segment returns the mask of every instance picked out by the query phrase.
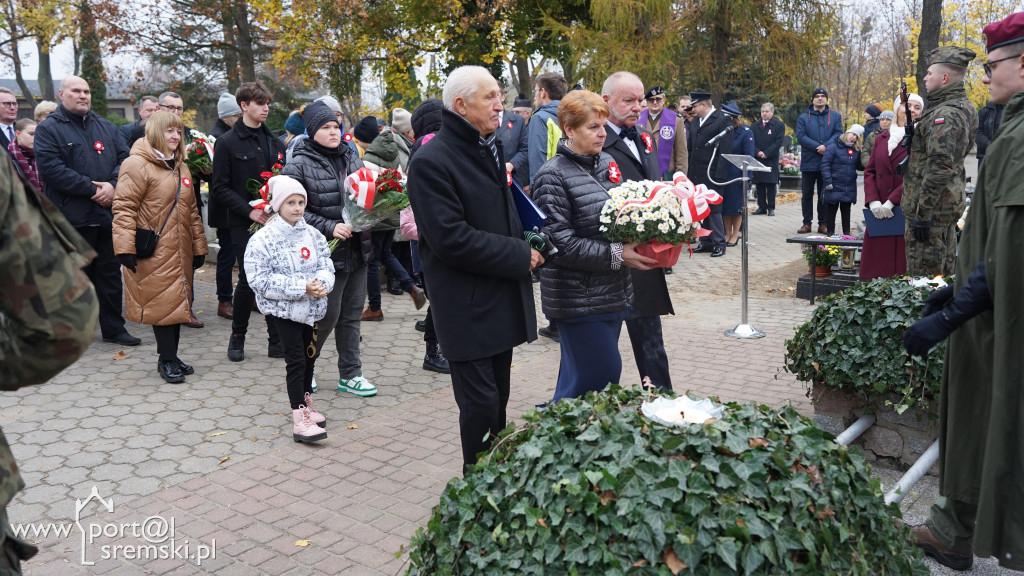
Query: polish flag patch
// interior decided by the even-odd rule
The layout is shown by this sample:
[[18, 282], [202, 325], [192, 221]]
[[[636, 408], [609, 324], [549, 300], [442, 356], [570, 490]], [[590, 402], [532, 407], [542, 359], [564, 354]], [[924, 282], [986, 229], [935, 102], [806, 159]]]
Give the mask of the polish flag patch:
[[935, 125], [943, 124], [944, 122], [944, 118], [940, 117], [935, 119], [934, 122]]

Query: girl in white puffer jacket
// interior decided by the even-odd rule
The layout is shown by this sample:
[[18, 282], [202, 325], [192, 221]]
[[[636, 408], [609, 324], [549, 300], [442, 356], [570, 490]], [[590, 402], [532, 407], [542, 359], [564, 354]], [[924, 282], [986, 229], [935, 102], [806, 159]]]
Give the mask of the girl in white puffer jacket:
[[299, 182], [287, 176], [274, 176], [268, 180], [270, 206], [277, 215], [251, 237], [245, 251], [245, 271], [260, 310], [276, 321], [286, 362], [286, 384], [293, 415], [293, 439], [297, 442], [313, 442], [326, 438], [326, 418], [313, 408], [311, 396], [314, 364], [317, 356], [316, 336], [317, 322], [326, 314], [326, 297], [333, 288], [335, 279], [334, 266], [326, 240], [320, 232], [307, 225], [303, 217], [306, 201], [306, 191]]

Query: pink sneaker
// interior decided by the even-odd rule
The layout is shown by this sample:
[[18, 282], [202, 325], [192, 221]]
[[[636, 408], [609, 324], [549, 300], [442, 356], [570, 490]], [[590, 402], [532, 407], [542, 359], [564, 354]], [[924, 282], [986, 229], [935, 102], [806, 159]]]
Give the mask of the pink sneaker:
[[312, 398], [310, 393], [305, 393], [304, 402], [309, 412], [310, 420], [315, 424], [321, 428], [326, 428], [326, 417], [320, 413], [315, 409]]
[[311, 419], [309, 409], [301, 405], [298, 409], [293, 410], [293, 441], [303, 443], [310, 443], [325, 439], [327, 436], [325, 431], [314, 424]]

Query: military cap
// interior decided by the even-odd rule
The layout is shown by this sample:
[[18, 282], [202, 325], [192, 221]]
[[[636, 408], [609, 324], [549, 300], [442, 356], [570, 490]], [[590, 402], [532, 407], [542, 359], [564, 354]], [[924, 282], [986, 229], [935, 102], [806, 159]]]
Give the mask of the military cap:
[[690, 92], [689, 95], [691, 99], [691, 105], [697, 103], [701, 101], [707, 101], [712, 99], [712, 94], [704, 92]]
[[520, 92], [514, 102], [513, 107], [518, 108], [532, 108], [532, 101]]
[[657, 96], [666, 94], [662, 86], [654, 86], [649, 89], [645, 94], [644, 99], [649, 100]]
[[928, 59], [929, 65], [940, 64], [945, 64], [963, 67], [967, 67], [976, 57], [976, 53], [969, 49], [956, 46], [942, 46], [931, 51], [928, 55]]
[[729, 103], [723, 104], [722, 109], [723, 113], [733, 118], [737, 118], [742, 114], [735, 99], [730, 101]]
[[1024, 41], [1024, 12], [1018, 12], [1012, 14], [1000, 21], [989, 24], [983, 30], [983, 37], [986, 44], [986, 51], [990, 52], [994, 49], [1019, 42]]

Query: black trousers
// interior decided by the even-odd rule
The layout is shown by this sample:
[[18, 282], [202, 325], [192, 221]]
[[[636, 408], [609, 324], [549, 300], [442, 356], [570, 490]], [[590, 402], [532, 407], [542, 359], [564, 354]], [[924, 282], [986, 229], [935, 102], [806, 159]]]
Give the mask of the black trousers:
[[312, 393], [311, 383], [313, 376], [315, 361], [318, 355], [316, 343], [317, 336], [316, 327], [286, 319], [268, 316], [276, 326], [285, 358], [286, 370], [286, 386], [289, 399], [292, 410], [298, 409], [304, 402], [305, 393]]
[[759, 211], [774, 210], [775, 206], [777, 191], [777, 184], [769, 183], [756, 183], [756, 196]]
[[232, 281], [233, 267], [236, 260], [236, 254], [232, 242], [231, 229], [224, 227], [216, 229], [217, 238], [220, 248], [217, 258], [216, 275], [216, 289], [219, 302], [224, 302], [231, 303], [233, 292]]
[[99, 323], [103, 338], [112, 338], [126, 331], [124, 318], [122, 314], [122, 304], [123, 288], [120, 263], [114, 252], [112, 240], [112, 225], [76, 227], [77, 232], [84, 238], [97, 253], [96, 258], [83, 270], [93, 284], [97, 295], [99, 306]]
[[826, 226], [828, 235], [833, 235], [835, 231], [836, 218], [837, 212], [841, 212], [843, 234], [849, 235], [851, 231], [851, 209], [852, 203], [845, 202], [841, 202], [836, 204], [826, 204], [827, 216]]
[[160, 362], [166, 362], [176, 360], [180, 337], [180, 324], [153, 326], [153, 330], [157, 346]]
[[[801, 203], [803, 222], [804, 225], [811, 225], [814, 215], [814, 210], [816, 206], [818, 216], [817, 221], [819, 225], [824, 224], [824, 219], [825, 209], [821, 197], [824, 187], [824, 179], [821, 171], [806, 171], [801, 173]], [[816, 204], [814, 199], [816, 185], [818, 195]]]
[[[232, 334], [245, 335], [247, 331], [250, 315], [252, 311], [254, 294], [248, 283], [244, 267], [244, 255], [250, 236], [247, 226], [233, 226], [231, 230], [232, 245], [234, 246], [239, 272], [239, 278], [235, 290], [233, 304]], [[267, 326], [269, 344], [274, 347], [279, 341], [276, 324], [272, 322], [269, 316], [264, 316]]]
[[[424, 340], [427, 345], [436, 345], [438, 343], [430, 306], [428, 308], [424, 322], [425, 322]], [[426, 286], [425, 278], [425, 274], [421, 272], [421, 278], [423, 278], [423, 283], [425, 294], [429, 299], [429, 291]]]
[[627, 318], [625, 322], [632, 346], [634, 357], [642, 383], [644, 376], [649, 377], [653, 385], [662, 390], [672, 390], [668, 358], [664, 346], [661, 316], [639, 316]]
[[464, 463], [463, 473], [469, 465], [476, 463], [477, 454], [490, 448], [491, 441], [507, 424], [506, 410], [510, 394], [510, 374], [513, 351], [511, 349], [490, 357], [469, 361], [449, 361], [454, 395], [460, 411], [459, 422]]

